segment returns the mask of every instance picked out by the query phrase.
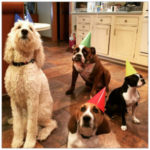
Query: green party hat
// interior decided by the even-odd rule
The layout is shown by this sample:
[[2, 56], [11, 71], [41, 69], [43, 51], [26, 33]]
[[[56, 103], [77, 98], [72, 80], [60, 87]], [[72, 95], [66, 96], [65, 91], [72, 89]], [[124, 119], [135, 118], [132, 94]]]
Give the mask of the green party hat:
[[91, 33], [90, 31], [80, 44], [81, 45], [88, 47], [92, 46], [91, 45]]

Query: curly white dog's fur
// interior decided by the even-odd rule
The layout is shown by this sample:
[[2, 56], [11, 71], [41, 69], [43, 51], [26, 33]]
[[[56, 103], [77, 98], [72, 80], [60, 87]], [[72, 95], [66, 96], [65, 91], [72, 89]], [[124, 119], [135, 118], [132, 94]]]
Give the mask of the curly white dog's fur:
[[[37, 135], [39, 140], [43, 140], [47, 138], [50, 134], [57, 126], [56, 121], [51, 119], [52, 115], [53, 100], [50, 93], [48, 81], [46, 77], [41, 68], [44, 62], [44, 55], [42, 43], [39, 33], [35, 29], [32, 23], [30, 23], [27, 21], [18, 21], [14, 26], [8, 36], [5, 49], [4, 59], [9, 65], [5, 77], [5, 86], [8, 93], [11, 99], [11, 104], [13, 119], [13, 129], [14, 135], [12, 143], [12, 147], [21, 147], [25, 138], [24, 147], [34, 147], [36, 142]], [[35, 62], [22, 66], [14, 66], [11, 62], [28, 62], [32, 59], [35, 59]], [[23, 35], [22, 30], [26, 30], [27, 34], [24, 39]], [[38, 131], [39, 126], [43, 127]], [[26, 138], [24, 136], [26, 132]]]

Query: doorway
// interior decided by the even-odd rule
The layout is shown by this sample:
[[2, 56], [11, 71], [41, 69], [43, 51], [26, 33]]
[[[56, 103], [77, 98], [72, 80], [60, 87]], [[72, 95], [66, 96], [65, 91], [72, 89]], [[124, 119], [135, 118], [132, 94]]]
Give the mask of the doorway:
[[69, 37], [69, 2], [53, 2], [52, 5], [52, 40], [55, 41], [67, 41], [68, 43]]

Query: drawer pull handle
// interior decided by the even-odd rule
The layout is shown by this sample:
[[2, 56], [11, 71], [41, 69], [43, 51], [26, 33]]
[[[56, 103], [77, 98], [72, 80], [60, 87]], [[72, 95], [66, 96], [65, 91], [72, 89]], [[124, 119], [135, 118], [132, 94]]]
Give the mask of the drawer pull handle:
[[101, 23], [103, 20], [104, 19], [100, 19]]
[[127, 20], [124, 20], [124, 22], [127, 22]]
[[85, 19], [82, 20], [85, 21]]
[[84, 28], [85, 28], [85, 26], [81, 26]]

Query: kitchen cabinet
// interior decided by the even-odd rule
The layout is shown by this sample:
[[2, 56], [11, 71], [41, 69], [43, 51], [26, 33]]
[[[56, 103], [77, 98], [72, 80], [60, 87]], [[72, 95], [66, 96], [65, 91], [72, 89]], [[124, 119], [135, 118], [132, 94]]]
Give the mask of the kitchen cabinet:
[[148, 66], [148, 13], [147, 16], [142, 16], [141, 21], [142, 19], [141, 24], [141, 25], [140, 29], [141, 27], [141, 32], [139, 33], [139, 37], [140, 37], [137, 42], [137, 48], [135, 54], [134, 62], [140, 64], [147, 66]]
[[90, 24], [91, 17], [89, 16], [78, 16], [77, 19], [77, 34], [76, 32], [77, 38], [76, 36], [77, 41], [76, 42], [78, 46], [80, 43], [88, 33], [89, 32], [91, 27], [91, 22]]
[[96, 53], [102, 57], [100, 58], [102, 58], [113, 61], [122, 63], [123, 61], [128, 60], [133, 63], [137, 64], [142, 67], [143, 66], [148, 66], [148, 37], [147, 39], [148, 33], [148, 26], [146, 18], [144, 18], [142, 14], [138, 15], [134, 14], [134, 15], [111, 14], [107, 15], [108, 14], [90, 14], [82, 15], [78, 14], [76, 15], [77, 21], [77, 29], [76, 33], [77, 45], [81, 44], [80, 43], [88, 33], [89, 32], [91, 32], [91, 46], [95, 47], [96, 49]]
[[108, 54], [109, 46], [110, 29], [110, 25], [94, 25], [91, 31], [92, 35], [91, 38], [92, 36], [91, 41], [91, 45], [95, 47], [96, 49], [96, 53], [100, 55], [102, 54], [106, 55]]
[[136, 41], [136, 39], [137, 27], [133, 27], [120, 25], [116, 27], [115, 27], [114, 31], [113, 40], [113, 50], [112, 55], [115, 59], [116, 58], [120, 59], [125, 60], [127, 59], [131, 61], [134, 56]]
[[141, 44], [140, 51], [142, 53], [148, 54], [148, 19], [146, 15], [143, 19], [142, 24], [141, 40]]

